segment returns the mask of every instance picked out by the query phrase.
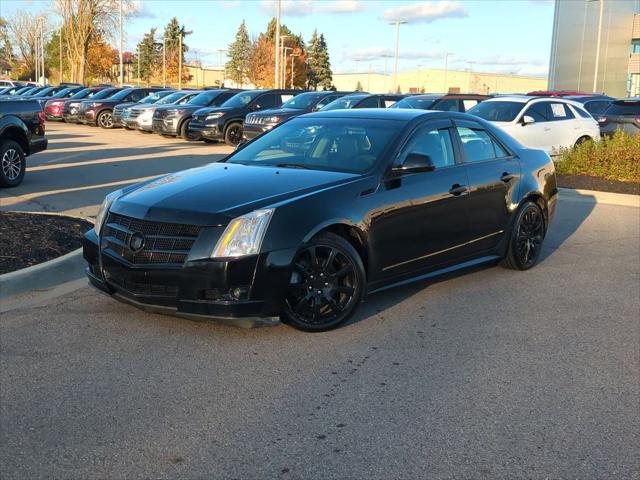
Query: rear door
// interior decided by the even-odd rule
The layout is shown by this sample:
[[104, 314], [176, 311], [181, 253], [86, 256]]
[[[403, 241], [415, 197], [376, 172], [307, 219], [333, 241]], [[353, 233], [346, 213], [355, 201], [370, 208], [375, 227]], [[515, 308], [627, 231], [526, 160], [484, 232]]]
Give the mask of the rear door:
[[477, 254], [495, 248], [507, 231], [511, 208], [517, 194], [516, 190], [521, 173], [519, 162], [494, 136], [475, 121], [455, 119], [456, 139], [459, 143], [468, 177], [469, 187], [468, 220], [468, 239], [472, 253]]

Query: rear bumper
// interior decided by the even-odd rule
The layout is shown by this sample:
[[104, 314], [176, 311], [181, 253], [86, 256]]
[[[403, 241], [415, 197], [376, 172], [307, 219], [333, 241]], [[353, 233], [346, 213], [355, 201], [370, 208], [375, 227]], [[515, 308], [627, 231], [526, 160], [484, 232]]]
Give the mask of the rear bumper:
[[48, 140], [43, 137], [38, 138], [32, 138], [29, 145], [29, 155], [30, 155], [46, 150], [48, 145]]
[[[282, 299], [288, 286], [291, 264], [296, 250], [282, 250], [229, 261], [220, 261], [207, 258], [188, 260], [181, 266], [143, 265], [132, 265], [99, 249], [96, 233], [92, 229], [83, 238], [83, 255], [88, 264], [86, 273], [92, 285], [119, 300], [143, 309], [161, 313], [199, 319], [208, 318], [237, 323], [270, 324], [280, 313]], [[235, 297], [231, 293], [235, 289], [242, 289], [243, 294]]]

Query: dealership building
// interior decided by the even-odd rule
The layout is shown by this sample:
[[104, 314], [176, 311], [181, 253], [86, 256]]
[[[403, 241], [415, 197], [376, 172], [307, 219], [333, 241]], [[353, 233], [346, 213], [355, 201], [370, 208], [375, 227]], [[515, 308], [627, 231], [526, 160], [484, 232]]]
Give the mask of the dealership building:
[[615, 97], [636, 96], [640, 95], [640, 0], [556, 0], [555, 7], [549, 74], [549, 88], [560, 90], [577, 90], [589, 92], [601, 92]]

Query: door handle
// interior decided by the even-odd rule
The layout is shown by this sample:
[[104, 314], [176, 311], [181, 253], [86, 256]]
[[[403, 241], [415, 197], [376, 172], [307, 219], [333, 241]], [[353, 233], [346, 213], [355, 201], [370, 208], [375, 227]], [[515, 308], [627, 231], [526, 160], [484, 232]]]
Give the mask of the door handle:
[[468, 187], [463, 185], [455, 184], [454, 184], [449, 191], [450, 195], [457, 196], [468, 193]]
[[504, 172], [500, 178], [500, 180], [506, 183], [510, 181], [514, 178], [514, 175], [507, 172]]
[[545, 126], [544, 131], [549, 131], [552, 129], [550, 127], [546, 127]]

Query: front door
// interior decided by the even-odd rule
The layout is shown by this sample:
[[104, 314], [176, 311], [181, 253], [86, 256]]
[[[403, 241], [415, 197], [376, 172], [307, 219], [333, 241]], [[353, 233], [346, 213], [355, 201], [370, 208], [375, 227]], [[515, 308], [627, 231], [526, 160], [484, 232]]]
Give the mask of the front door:
[[373, 280], [387, 279], [405, 275], [418, 274], [423, 270], [431, 269], [448, 262], [460, 253], [458, 247], [465, 243], [468, 193], [466, 167], [458, 162], [454, 147], [452, 123], [448, 120], [439, 120], [426, 123], [416, 129], [395, 160], [395, 165], [401, 165], [409, 153], [417, 153], [429, 156], [436, 167], [433, 171], [409, 174], [396, 178], [388, 178], [375, 194], [379, 196], [380, 209], [371, 211], [370, 218], [370, 239], [373, 255]]

